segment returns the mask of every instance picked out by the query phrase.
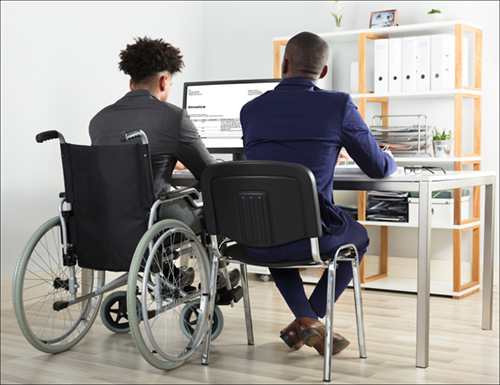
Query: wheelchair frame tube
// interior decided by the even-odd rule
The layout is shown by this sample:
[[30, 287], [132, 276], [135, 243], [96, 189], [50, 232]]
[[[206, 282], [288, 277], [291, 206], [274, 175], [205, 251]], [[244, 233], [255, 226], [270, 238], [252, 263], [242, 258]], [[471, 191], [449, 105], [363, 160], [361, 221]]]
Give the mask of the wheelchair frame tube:
[[[67, 199], [63, 198], [60, 201], [58, 211], [59, 209], [59, 214], [61, 226], [61, 230], [63, 242], [63, 254], [66, 255], [68, 251], [68, 247], [67, 230], [66, 221], [63, 215], [63, 206]], [[76, 292], [79, 287], [76, 275], [74, 266], [69, 266], [70, 275], [68, 284], [68, 288], [71, 296], [70, 304], [76, 300]], [[67, 203], [67, 211], [71, 211], [72, 208], [70, 203]]]
[[204, 339], [204, 343], [202, 355], [202, 365], [209, 365], [209, 352], [211, 336], [212, 322], [214, 311], [215, 306], [216, 284], [217, 275], [219, 259], [221, 256], [217, 246], [218, 244], [217, 235], [210, 235], [211, 245], [210, 249], [211, 251], [212, 262], [210, 278], [209, 297], [209, 314], [207, 320], [206, 333]]
[[[80, 297], [77, 297], [68, 302], [68, 307], [75, 304], [105, 293], [121, 286], [126, 285], [128, 277], [128, 272], [126, 273], [107, 284], [90, 293], [87, 294]], [[99, 274], [105, 273], [103, 271], [99, 271]]]
[[[60, 201], [58, 209], [60, 218], [62, 237], [63, 245], [63, 249], [64, 253], [67, 253], [68, 240], [67, 239], [67, 230], [65, 218], [63, 216], [63, 206], [67, 199], [63, 198]], [[71, 204], [67, 203], [68, 212], [69, 211], [71, 210]]]

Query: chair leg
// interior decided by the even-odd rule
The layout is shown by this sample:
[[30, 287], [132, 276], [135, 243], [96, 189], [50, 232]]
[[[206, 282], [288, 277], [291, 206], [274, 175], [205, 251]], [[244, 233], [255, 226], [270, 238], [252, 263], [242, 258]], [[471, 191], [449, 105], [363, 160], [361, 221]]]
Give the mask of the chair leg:
[[202, 365], [209, 365], [209, 351], [211, 336], [212, 323], [215, 305], [216, 290], [217, 282], [217, 277], [219, 257], [212, 252], [212, 262], [210, 278], [210, 284], [209, 305], [207, 311], [209, 312], [209, 316], [207, 319], [206, 332], [204, 340], [204, 345], [202, 355]]
[[246, 327], [247, 333], [248, 345], [254, 345], [253, 325], [252, 320], [250, 303], [249, 294], [248, 277], [247, 272], [247, 268], [245, 264], [240, 264], [241, 277], [243, 290], [243, 294], [245, 315]]
[[353, 274], [353, 284], [356, 314], [357, 329], [358, 335], [358, 342], [360, 358], [367, 358], [365, 340], [364, 325], [362, 305], [361, 290], [359, 270], [359, 260], [358, 255], [356, 250], [355, 260], [351, 261], [352, 270]]
[[331, 366], [332, 356], [333, 334], [333, 320], [334, 310], [335, 288], [335, 280], [336, 276], [335, 274], [337, 259], [337, 254], [335, 257], [329, 261], [328, 270], [327, 304], [325, 319], [325, 339], [324, 362], [324, 370], [323, 381], [327, 382], [331, 382]]

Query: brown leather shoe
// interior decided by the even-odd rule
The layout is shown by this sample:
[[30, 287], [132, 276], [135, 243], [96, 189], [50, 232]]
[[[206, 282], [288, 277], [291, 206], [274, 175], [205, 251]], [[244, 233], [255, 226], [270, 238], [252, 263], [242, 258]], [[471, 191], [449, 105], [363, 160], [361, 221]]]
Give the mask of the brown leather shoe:
[[280, 338], [292, 349], [296, 350], [300, 349], [303, 345], [303, 343], [300, 337], [297, 332], [297, 323], [298, 322], [294, 321], [293, 322], [280, 332]]
[[[297, 332], [304, 344], [311, 347], [314, 347], [320, 355], [324, 355], [325, 326], [321, 321], [314, 319], [304, 317], [297, 320]], [[338, 353], [345, 349], [350, 343], [349, 341], [337, 333], [333, 333], [332, 355]]]

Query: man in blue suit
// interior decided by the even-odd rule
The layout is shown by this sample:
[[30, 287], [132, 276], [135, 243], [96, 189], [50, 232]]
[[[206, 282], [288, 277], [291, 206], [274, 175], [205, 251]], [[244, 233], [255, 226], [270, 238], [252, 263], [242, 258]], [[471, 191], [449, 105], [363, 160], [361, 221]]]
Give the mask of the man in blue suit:
[[[282, 80], [276, 88], [247, 103], [242, 109], [240, 116], [243, 132], [243, 139], [246, 157], [250, 160], [267, 160], [300, 163], [309, 168], [315, 175], [321, 214], [323, 234], [319, 241], [321, 253], [334, 253], [342, 244], [353, 243], [357, 246], [361, 259], [365, 254], [369, 241], [365, 228], [333, 204], [333, 188], [334, 170], [341, 150], [344, 146], [349, 154], [363, 171], [372, 178], [383, 178], [395, 173], [397, 166], [390, 152], [384, 153], [375, 140], [348, 93], [323, 90], [317, 87], [316, 82], [327, 74], [328, 44], [317, 35], [307, 32], [302, 32], [292, 38], [287, 44], [282, 65]], [[311, 296], [307, 298], [298, 269], [270, 269], [275, 283], [295, 317], [294, 321], [281, 331], [281, 337], [292, 349], [298, 349], [304, 344], [314, 347], [320, 355], [324, 354], [325, 326], [318, 318], [323, 318], [326, 313], [327, 273], [323, 275]], [[310, 258], [310, 242], [307, 239], [271, 248], [246, 248], [247, 253], [253, 258], [270, 262], [294, 259], [300, 260]], [[352, 279], [351, 267], [347, 264], [340, 264], [336, 270], [336, 301]], [[334, 332], [333, 353], [337, 353], [349, 346], [349, 341]]]

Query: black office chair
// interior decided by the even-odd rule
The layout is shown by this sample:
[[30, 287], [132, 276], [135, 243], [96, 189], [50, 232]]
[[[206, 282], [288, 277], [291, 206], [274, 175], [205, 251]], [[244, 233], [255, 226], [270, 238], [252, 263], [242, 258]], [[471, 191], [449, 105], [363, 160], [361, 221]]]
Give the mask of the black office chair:
[[[213, 254], [211, 281], [211, 299], [210, 306], [214, 307], [215, 291], [215, 283], [213, 278], [220, 260], [240, 263], [243, 288], [248, 344], [253, 346], [253, 332], [249, 300], [246, 264], [276, 268], [328, 268], [328, 285], [324, 366], [324, 381], [330, 381], [333, 332], [333, 315], [335, 292], [335, 270], [337, 262], [350, 262], [352, 266], [360, 358], [366, 358], [357, 249], [353, 244], [343, 245], [335, 254], [320, 255], [318, 239], [322, 234], [315, 177], [308, 168], [298, 164], [268, 161], [237, 161], [212, 165], [206, 169], [202, 176], [201, 181], [207, 231], [211, 238]], [[299, 240], [310, 237], [312, 254], [310, 259], [299, 261], [293, 260], [276, 263], [267, 263], [253, 259], [245, 253], [243, 245], [253, 247], [271, 247]], [[225, 236], [236, 243], [219, 249], [217, 235]], [[209, 348], [209, 338], [205, 338], [202, 364], [208, 364]]]

